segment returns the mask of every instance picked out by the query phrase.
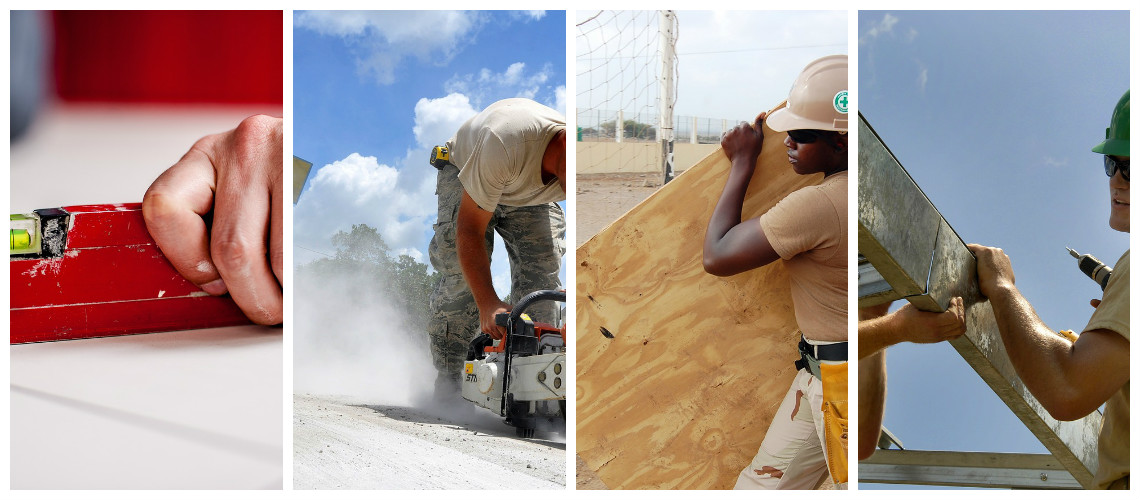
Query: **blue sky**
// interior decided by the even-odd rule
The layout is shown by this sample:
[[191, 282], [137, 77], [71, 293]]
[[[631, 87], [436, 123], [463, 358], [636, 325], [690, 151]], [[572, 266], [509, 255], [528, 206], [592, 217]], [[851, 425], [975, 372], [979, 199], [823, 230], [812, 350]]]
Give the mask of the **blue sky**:
[[[528, 97], [565, 113], [565, 13], [558, 11], [428, 12], [294, 12], [294, 154], [315, 164], [294, 213], [295, 266], [323, 257], [319, 252], [332, 253], [330, 238], [338, 230], [349, 230], [352, 224], [366, 223], [377, 228], [394, 251], [427, 262], [427, 248], [436, 214], [435, 170], [426, 163], [431, 146], [445, 142], [465, 120], [493, 102], [507, 97]], [[503, 294], [509, 289], [509, 272], [501, 242], [497, 246], [492, 270], [497, 288]]]
[[[1101, 156], [1090, 151], [1104, 136], [1114, 105], [1129, 86], [1129, 21], [1127, 12], [859, 12], [859, 81], [856, 106], [963, 240], [1003, 248], [1011, 258], [1019, 288], [1050, 328], [1081, 330], [1093, 311], [1087, 301], [1100, 296], [1099, 288], [1080, 272], [1065, 246], [1095, 255], [1111, 267], [1128, 247], [1129, 235], [1108, 228], [1109, 192]], [[1044, 448], [948, 344], [928, 345], [901, 344], [888, 350], [888, 400], [885, 424], [911, 449], [1046, 453]]]

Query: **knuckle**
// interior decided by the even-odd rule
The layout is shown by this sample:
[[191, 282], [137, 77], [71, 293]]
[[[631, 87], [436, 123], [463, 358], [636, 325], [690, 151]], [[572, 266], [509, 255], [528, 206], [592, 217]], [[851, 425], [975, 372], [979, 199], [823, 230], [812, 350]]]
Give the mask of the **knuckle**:
[[175, 196], [165, 190], [163, 187], [152, 185], [144, 195], [142, 203], [142, 208], [144, 220], [148, 228], [163, 228], [169, 225], [179, 212], [179, 204]]
[[266, 250], [263, 244], [238, 236], [222, 236], [214, 238], [211, 244], [211, 253], [217, 266], [222, 269], [245, 274], [266, 255]]

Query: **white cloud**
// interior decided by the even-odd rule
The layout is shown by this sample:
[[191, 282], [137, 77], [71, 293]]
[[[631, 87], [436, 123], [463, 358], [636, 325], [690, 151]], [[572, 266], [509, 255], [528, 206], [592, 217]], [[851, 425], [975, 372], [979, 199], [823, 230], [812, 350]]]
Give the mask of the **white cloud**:
[[467, 11], [308, 11], [296, 13], [294, 27], [312, 30], [321, 34], [344, 38], [357, 58], [358, 71], [373, 76], [379, 84], [392, 84], [395, 80], [395, 72], [401, 60], [410, 57], [442, 64], [451, 60], [465, 42], [471, 38], [486, 21], [486, 16], [477, 12]]
[[565, 116], [566, 114], [566, 89], [564, 85], [559, 85], [554, 92], [554, 102], [546, 102], [544, 104], [560, 112]]
[[[421, 98], [415, 106], [415, 123], [413, 131], [419, 146], [428, 150], [432, 147], [446, 142], [465, 121], [477, 113], [467, 96], [459, 93], [451, 93], [445, 97], [433, 99]], [[423, 156], [427, 158], [427, 150]]]
[[1068, 166], [1069, 162], [1068, 158], [1057, 159], [1050, 156], [1045, 156], [1042, 162], [1049, 166], [1053, 167], [1057, 167]]
[[924, 66], [920, 68], [917, 80], [918, 85], [921, 92], [925, 92], [926, 86], [928, 82], [928, 69]]
[[[885, 13], [883, 19], [878, 23], [873, 26], [867, 31], [866, 36], [872, 39], [877, 38], [879, 35], [893, 32], [894, 26], [899, 22], [899, 18], [894, 16], [889, 13]], [[918, 34], [912, 28], [911, 32]]]
[[[301, 197], [294, 211], [294, 238], [296, 245], [327, 254], [334, 254], [330, 239], [338, 231], [350, 231], [353, 224], [366, 224], [377, 229], [389, 247], [422, 260], [423, 255], [419, 248], [426, 248], [425, 227], [430, 229], [430, 218], [435, 216], [434, 171], [426, 167], [419, 170], [406, 168], [400, 169], [378, 163], [377, 158], [353, 153], [343, 159], [321, 167], [309, 181], [309, 187]], [[297, 253], [296, 260], [301, 263], [320, 258], [319, 254]]]
[[529, 21], [530, 19], [535, 21], [540, 20], [545, 17], [547, 11], [541, 10], [528, 10], [526, 11], [520, 11], [512, 12], [512, 17], [519, 18]]
[[500, 73], [488, 68], [483, 68], [479, 72], [463, 75], [455, 75], [444, 83], [444, 92], [459, 93], [469, 96], [479, 110], [498, 100], [514, 97], [521, 97], [536, 100], [545, 100], [549, 103], [549, 98], [539, 96], [556, 96], [557, 88], [551, 88], [548, 84], [554, 73], [551, 64], [547, 63], [539, 70], [528, 74], [525, 62], [514, 62]]

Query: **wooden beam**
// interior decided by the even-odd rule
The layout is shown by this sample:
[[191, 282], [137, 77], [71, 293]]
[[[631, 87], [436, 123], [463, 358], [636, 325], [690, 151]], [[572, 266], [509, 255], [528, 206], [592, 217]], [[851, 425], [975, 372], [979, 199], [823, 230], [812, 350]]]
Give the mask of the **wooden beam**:
[[[719, 148], [578, 248], [576, 255], [577, 279], [576, 388], [578, 453], [609, 488], [699, 489], [732, 488], [738, 473], [751, 461], [795, 373], [797, 331], [786, 272], [780, 262], [733, 277], [721, 278], [704, 273], [701, 261], [704, 231], [724, 185], [730, 164]], [[757, 217], [793, 190], [822, 181], [821, 175], [797, 176], [788, 164], [782, 135], [765, 128], [764, 147], [744, 205], [743, 217]]]
[[885, 281], [919, 309], [930, 311], [944, 311], [953, 296], [963, 296], [967, 309], [967, 333], [950, 343], [956, 350], [1070, 473], [1085, 487], [1091, 486], [1093, 474], [1097, 468], [1097, 445], [1101, 416], [1097, 411], [1077, 421], [1063, 422], [1053, 419], [1020, 380], [1008, 358], [991, 307], [978, 290], [974, 257], [959, 237], [930, 202], [866, 121], [860, 115], [859, 132], [859, 251], [880, 273]]
[[859, 463], [859, 482], [864, 483], [878, 483], [968, 487], [1003, 488], [1065, 489], [1080, 489], [1081, 485], [1073, 477], [1052, 455], [1036, 454], [894, 450], [879, 450], [871, 457]]

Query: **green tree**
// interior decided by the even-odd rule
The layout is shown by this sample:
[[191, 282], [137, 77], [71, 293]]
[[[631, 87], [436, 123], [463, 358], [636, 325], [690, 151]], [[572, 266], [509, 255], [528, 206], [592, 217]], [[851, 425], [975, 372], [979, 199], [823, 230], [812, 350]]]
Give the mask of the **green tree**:
[[[623, 120], [623, 137], [630, 139], [653, 140], [656, 136], [655, 128], [651, 125], [638, 122], [635, 120]], [[616, 121], [612, 120], [600, 124], [601, 134], [604, 137], [613, 138], [615, 134]]]

